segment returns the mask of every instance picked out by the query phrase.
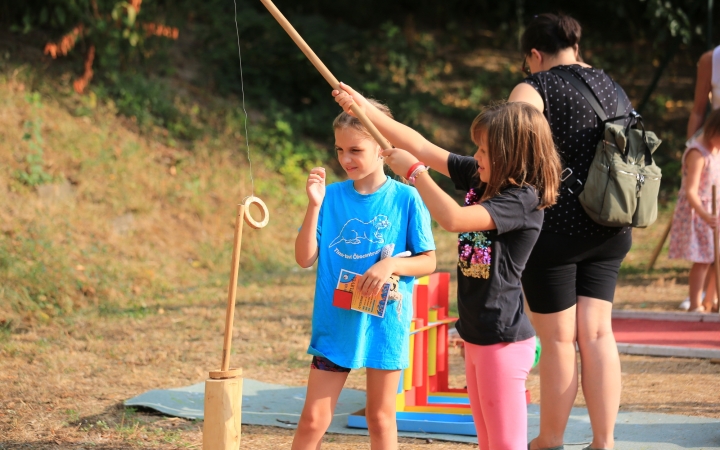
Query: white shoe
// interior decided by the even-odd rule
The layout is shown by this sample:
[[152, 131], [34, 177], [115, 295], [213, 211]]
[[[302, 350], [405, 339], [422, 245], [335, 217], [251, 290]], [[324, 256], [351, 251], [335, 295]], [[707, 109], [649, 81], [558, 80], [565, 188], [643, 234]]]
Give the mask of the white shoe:
[[686, 311], [688, 311], [690, 306], [690, 301], [689, 297], [687, 297], [681, 302], [678, 308], [681, 310]]

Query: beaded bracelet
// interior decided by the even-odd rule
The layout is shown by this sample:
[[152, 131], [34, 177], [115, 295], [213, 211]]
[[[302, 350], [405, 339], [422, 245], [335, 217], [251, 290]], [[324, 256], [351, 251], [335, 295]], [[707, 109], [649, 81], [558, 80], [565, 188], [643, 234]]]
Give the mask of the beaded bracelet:
[[424, 163], [419, 161], [418, 161], [410, 167], [405, 178], [409, 179], [414, 171], [420, 166], [424, 166]]
[[419, 176], [423, 173], [428, 172], [429, 168], [428, 166], [421, 165], [415, 169], [409, 177], [408, 179], [411, 184], [414, 185], [418, 176]]

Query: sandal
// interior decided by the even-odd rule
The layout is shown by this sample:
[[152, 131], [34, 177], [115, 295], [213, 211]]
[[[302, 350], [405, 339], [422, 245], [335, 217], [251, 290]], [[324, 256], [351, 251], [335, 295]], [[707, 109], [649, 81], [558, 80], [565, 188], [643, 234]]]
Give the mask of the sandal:
[[[564, 446], [563, 445], [559, 446], [550, 448], [539, 448], [536, 450], [564, 450]], [[530, 443], [528, 443], [528, 450], [531, 450], [530, 445]]]

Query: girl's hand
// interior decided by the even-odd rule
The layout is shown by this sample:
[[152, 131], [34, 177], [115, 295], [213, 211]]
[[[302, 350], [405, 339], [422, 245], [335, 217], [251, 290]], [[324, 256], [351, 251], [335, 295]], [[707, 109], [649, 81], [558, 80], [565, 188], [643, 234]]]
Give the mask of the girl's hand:
[[321, 206], [325, 193], [325, 181], [326, 175], [324, 167], [316, 167], [311, 170], [306, 183], [306, 192], [308, 196], [309, 202], [312, 206]]
[[387, 283], [394, 270], [394, 263], [393, 258], [386, 258], [376, 263], [365, 272], [359, 280], [356, 288], [359, 289], [362, 294], [366, 296], [376, 295], [380, 293], [384, 284]]
[[713, 229], [717, 228], [718, 222], [718, 218], [714, 216], [706, 211], [704, 211], [704, 212], [701, 216], [702, 219]]
[[382, 151], [382, 156], [384, 157], [385, 163], [389, 165], [393, 172], [402, 177], [406, 177], [408, 171], [414, 164], [418, 162], [418, 159], [407, 151], [400, 149], [395, 148], [391, 149], [386, 149]]
[[335, 100], [343, 109], [347, 113], [354, 116], [350, 108], [353, 104], [357, 104], [364, 112], [365, 108], [365, 104], [367, 101], [364, 97], [349, 86], [343, 83], [340, 83], [341, 90], [333, 90], [332, 94], [335, 98]]

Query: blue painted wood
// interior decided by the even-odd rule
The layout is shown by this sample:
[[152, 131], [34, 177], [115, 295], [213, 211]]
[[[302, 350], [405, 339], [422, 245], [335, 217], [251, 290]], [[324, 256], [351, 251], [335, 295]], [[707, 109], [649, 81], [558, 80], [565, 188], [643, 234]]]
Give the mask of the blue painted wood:
[[470, 403], [468, 397], [460, 397], [438, 396], [434, 396], [430, 395], [432, 396], [428, 396], [428, 404], [448, 404], [469, 405]]
[[[451, 434], [457, 435], [476, 436], [476, 432], [472, 416], [468, 415], [461, 415], [436, 413], [396, 412], [398, 431]], [[348, 415], [348, 426], [354, 428], [362, 428], [367, 429], [367, 422], [365, 416], [357, 415]]]

